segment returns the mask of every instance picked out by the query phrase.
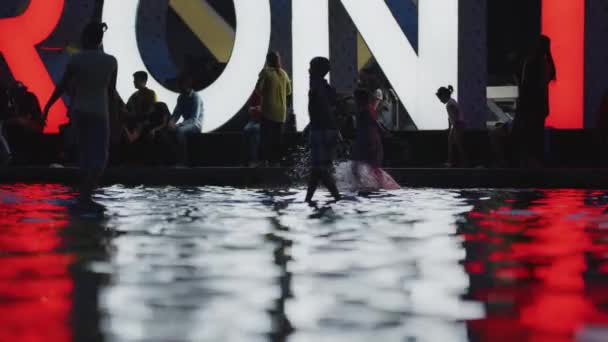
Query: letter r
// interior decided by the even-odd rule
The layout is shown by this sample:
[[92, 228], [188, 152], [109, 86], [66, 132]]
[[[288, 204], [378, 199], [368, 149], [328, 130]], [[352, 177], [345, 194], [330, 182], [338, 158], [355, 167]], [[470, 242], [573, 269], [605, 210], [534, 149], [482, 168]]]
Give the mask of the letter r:
[[[36, 45], [40, 43], [52, 33], [61, 17], [64, 5], [64, 0], [31, 0], [29, 5], [25, 12], [19, 16], [0, 20], [0, 50], [15, 79], [23, 82], [39, 99], [42, 105], [50, 98], [55, 86], [41, 58], [36, 49]], [[50, 112], [47, 130], [49, 132], [57, 132], [60, 124], [65, 121], [66, 106], [61, 100]]]

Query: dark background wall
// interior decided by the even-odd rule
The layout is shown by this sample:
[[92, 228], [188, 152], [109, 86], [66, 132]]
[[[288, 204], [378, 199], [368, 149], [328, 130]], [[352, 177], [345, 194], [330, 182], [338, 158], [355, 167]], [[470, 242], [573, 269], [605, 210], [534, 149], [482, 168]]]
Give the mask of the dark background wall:
[[488, 64], [489, 84], [495, 83], [500, 84], [509, 79], [510, 75], [515, 72], [519, 72], [519, 64], [522, 57], [529, 48], [541, 31], [541, 0], [491, 0], [486, 2], [488, 10], [487, 25]]

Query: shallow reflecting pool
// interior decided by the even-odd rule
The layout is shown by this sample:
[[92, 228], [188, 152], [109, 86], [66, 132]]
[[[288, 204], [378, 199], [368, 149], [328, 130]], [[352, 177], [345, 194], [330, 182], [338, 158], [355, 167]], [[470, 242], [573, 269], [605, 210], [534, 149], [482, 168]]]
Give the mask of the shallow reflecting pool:
[[102, 215], [74, 209], [71, 189], [57, 185], [0, 185], [0, 341], [377, 341], [608, 341], [608, 192], [569, 190], [455, 190], [411, 189], [360, 196], [335, 204], [305, 205], [303, 189], [264, 190], [223, 188], [127, 188], [118, 186], [102, 189], [95, 198], [107, 208]]

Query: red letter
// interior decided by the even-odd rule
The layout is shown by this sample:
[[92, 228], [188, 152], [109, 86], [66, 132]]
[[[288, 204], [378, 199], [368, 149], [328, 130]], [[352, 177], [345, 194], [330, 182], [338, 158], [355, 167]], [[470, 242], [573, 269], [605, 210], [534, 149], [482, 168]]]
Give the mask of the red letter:
[[542, 23], [543, 33], [552, 39], [552, 49], [557, 69], [557, 81], [550, 86], [550, 114], [547, 125], [557, 128], [583, 128], [584, 98], [584, 41], [585, 19], [585, 1], [579, 0], [543, 0], [543, 6]]
[[[27, 10], [20, 16], [0, 20], [0, 51], [3, 55], [15, 79], [23, 82], [36, 95], [43, 106], [50, 97], [55, 86], [49, 74], [36, 49], [36, 45], [42, 42], [53, 32], [61, 17], [64, 5], [64, 0], [31, 0]], [[47, 132], [57, 132], [59, 125], [65, 122], [66, 106], [61, 100], [51, 111], [49, 115]]]

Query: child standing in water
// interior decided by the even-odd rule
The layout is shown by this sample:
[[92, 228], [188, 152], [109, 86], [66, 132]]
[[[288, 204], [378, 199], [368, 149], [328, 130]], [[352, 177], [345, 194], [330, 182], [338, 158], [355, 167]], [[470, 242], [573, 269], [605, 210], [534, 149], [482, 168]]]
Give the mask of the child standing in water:
[[324, 184], [331, 193], [335, 200], [340, 200], [341, 196], [337, 188], [336, 183], [331, 171], [336, 152], [336, 148], [339, 134], [337, 128], [337, 121], [334, 112], [334, 108], [336, 101], [336, 91], [330, 86], [325, 77], [330, 71], [330, 62], [327, 58], [321, 57], [317, 57], [311, 60], [309, 69], [310, 79], [309, 104], [308, 108], [310, 119], [310, 138], [311, 158], [312, 168], [306, 198], [306, 202], [311, 202], [315, 192], [320, 182]]
[[[449, 167], [460, 166], [462, 167], [468, 164], [464, 146], [464, 131], [465, 127], [464, 114], [456, 100], [451, 97], [454, 91], [453, 87], [451, 86], [438, 88], [436, 95], [440, 101], [446, 105], [448, 116], [449, 125], [448, 142], [448, 160], [446, 165]], [[454, 148], [458, 154], [458, 164], [455, 163], [455, 154]]]

